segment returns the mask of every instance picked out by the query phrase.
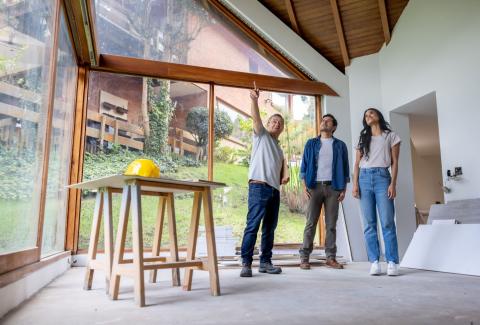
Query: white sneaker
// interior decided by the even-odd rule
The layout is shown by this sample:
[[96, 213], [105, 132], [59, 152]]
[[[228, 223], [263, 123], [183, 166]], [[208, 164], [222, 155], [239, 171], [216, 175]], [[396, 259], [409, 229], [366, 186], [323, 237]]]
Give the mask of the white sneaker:
[[387, 273], [388, 276], [398, 276], [399, 274], [399, 270], [398, 265], [393, 262], [388, 262]]
[[379, 262], [377, 261], [376, 261], [372, 263], [371, 262], [370, 275], [380, 275], [381, 273], [381, 267]]

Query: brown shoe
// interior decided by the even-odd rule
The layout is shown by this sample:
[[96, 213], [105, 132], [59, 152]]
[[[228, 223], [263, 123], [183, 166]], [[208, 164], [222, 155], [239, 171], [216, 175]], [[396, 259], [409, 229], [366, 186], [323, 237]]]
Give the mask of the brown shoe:
[[343, 265], [339, 264], [336, 260], [335, 258], [328, 258], [326, 262], [326, 266], [331, 268], [338, 269], [343, 269]]
[[303, 270], [310, 270], [311, 268], [311, 266], [308, 259], [303, 259], [303, 258], [301, 259], [300, 268]]

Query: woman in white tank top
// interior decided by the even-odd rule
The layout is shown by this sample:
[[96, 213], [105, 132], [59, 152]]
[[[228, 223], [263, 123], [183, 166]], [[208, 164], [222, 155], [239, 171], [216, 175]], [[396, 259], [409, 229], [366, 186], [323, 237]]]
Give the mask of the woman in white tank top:
[[370, 108], [365, 111], [363, 118], [363, 130], [361, 131], [357, 148], [353, 182], [353, 196], [360, 199], [363, 220], [364, 234], [368, 257], [371, 264], [370, 275], [381, 275], [381, 270], [379, 262], [380, 253], [377, 230], [377, 209], [379, 214], [385, 246], [385, 258], [388, 264], [387, 274], [391, 276], [398, 275], [398, 267], [399, 259], [395, 220], [394, 199], [396, 195], [396, 184], [398, 169], [399, 150], [401, 141], [397, 134], [390, 129], [390, 125], [385, 120], [381, 112], [375, 108]]

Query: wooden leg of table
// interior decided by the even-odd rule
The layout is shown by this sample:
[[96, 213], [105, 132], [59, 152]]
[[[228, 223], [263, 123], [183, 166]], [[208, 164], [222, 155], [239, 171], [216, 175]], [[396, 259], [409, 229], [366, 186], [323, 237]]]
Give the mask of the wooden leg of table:
[[93, 277], [94, 273], [94, 269], [90, 267], [90, 262], [96, 259], [99, 236], [103, 206], [103, 192], [98, 191], [96, 195], [96, 199], [93, 218], [89, 246], [87, 259], [88, 257], [84, 285], [84, 290], [90, 290], [92, 286]]
[[121, 277], [118, 273], [118, 268], [122, 259], [123, 259], [124, 255], [126, 237], [128, 225], [128, 220], [130, 208], [130, 203], [131, 197], [130, 190], [130, 186], [125, 185], [123, 189], [117, 234], [115, 245], [114, 256], [112, 266], [112, 272], [110, 282], [110, 290], [109, 288], [110, 297], [114, 300], [118, 299], [120, 281]]
[[132, 207], [131, 211], [132, 217], [132, 228], [133, 250], [134, 278], [134, 282], [135, 302], [141, 307], [145, 306], [145, 293], [144, 272], [143, 249], [143, 244], [141, 200], [141, 189], [140, 185], [135, 184], [131, 186], [132, 196]]
[[113, 253], [113, 231], [112, 208], [112, 193], [110, 189], [107, 189], [104, 193], [103, 197], [104, 201], [103, 207], [104, 211], [103, 213], [104, 227], [104, 240], [105, 262], [106, 288], [105, 289], [107, 294], [108, 294], [110, 283], [110, 278], [112, 269]]
[[[192, 209], [191, 225], [190, 226], [187, 250], [187, 261], [195, 259], [196, 246], [197, 242], [198, 231], [200, 214], [201, 206], [201, 200], [202, 196], [201, 192], [195, 192], [194, 197]], [[183, 289], [187, 291], [191, 290], [193, 272], [193, 268], [186, 268], [185, 271]]]
[[208, 267], [210, 282], [211, 294], [214, 296], [220, 296], [220, 289], [218, 273], [217, 257], [216, 248], [214, 228], [214, 224], [212, 208], [212, 201], [211, 190], [210, 188], [206, 188], [203, 193], [203, 200], [205, 223], [206, 242], [207, 246], [208, 260]]
[[[167, 197], [168, 215], [168, 224], [170, 248], [170, 260], [175, 262], [179, 260], [178, 249], [176, 226], [175, 210], [174, 203], [174, 193], [169, 193]], [[172, 286], [180, 286], [181, 284], [180, 277], [180, 273], [178, 268], [174, 268], [172, 271]]]
[[[156, 220], [154, 236], [152, 248], [152, 257], [160, 256], [160, 252], [162, 235], [163, 229], [164, 219], [166, 204], [166, 200], [164, 196], [160, 196], [158, 205], [157, 218]], [[157, 270], [150, 270], [150, 282], [155, 284], [157, 275]]]

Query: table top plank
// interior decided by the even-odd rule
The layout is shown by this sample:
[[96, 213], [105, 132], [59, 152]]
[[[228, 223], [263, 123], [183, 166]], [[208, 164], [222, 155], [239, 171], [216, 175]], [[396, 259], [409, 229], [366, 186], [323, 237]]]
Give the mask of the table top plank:
[[160, 193], [165, 192], [189, 192], [197, 190], [201, 190], [207, 187], [213, 190], [217, 188], [226, 187], [225, 183], [214, 182], [203, 180], [178, 180], [165, 177], [155, 178], [135, 176], [129, 176], [118, 174], [85, 181], [80, 183], [68, 185], [67, 188], [90, 190], [96, 190], [102, 188], [111, 188], [122, 189], [127, 182], [134, 181], [139, 181], [142, 185], [142, 191], [148, 191]]

